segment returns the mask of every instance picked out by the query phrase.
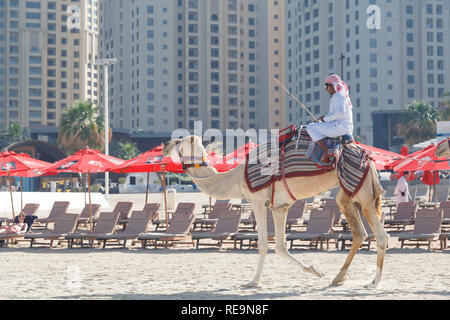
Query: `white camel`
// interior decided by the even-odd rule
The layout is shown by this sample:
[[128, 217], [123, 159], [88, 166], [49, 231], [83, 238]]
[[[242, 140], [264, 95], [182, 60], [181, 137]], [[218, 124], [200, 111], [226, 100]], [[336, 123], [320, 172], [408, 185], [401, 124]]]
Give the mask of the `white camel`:
[[[340, 271], [333, 281], [332, 286], [341, 285], [347, 279], [346, 275], [356, 252], [367, 237], [367, 233], [361, 220], [360, 211], [365, 216], [377, 239], [377, 270], [374, 280], [366, 286], [376, 288], [381, 280], [382, 269], [388, 241], [388, 236], [380, 222], [381, 212], [381, 197], [383, 190], [379, 182], [377, 172], [373, 164], [371, 164], [370, 173], [359, 191], [354, 198], [350, 198], [341, 190], [336, 198], [340, 211], [345, 215], [353, 233], [353, 242], [348, 256]], [[271, 197], [271, 187], [253, 193], [248, 189], [245, 177], [245, 164], [243, 163], [233, 170], [223, 173], [219, 173], [213, 167], [205, 166], [188, 167], [187, 173], [203, 193], [215, 198], [224, 200], [229, 199], [244, 198], [252, 205], [257, 223], [259, 259], [258, 266], [254, 278], [246, 287], [257, 287], [260, 283], [263, 267], [268, 248], [267, 221], [266, 217], [267, 213], [265, 204]], [[285, 242], [286, 235], [285, 231], [288, 209], [294, 202], [286, 190], [282, 180], [275, 183], [276, 191], [273, 204], [268, 207], [272, 210], [275, 227], [276, 254], [287, 259], [300, 267], [304, 271], [322, 277], [323, 275], [319, 268], [313, 265], [309, 266], [298, 260], [288, 252]], [[297, 199], [305, 199], [315, 196], [339, 186], [336, 171], [332, 171], [319, 176], [290, 178], [287, 181], [292, 192]], [[164, 155], [178, 156], [182, 161], [186, 159], [199, 160], [195, 155], [202, 155], [202, 159], [206, 159], [207, 155], [200, 138], [195, 136], [191, 136], [174, 140], [167, 143], [163, 151]]]

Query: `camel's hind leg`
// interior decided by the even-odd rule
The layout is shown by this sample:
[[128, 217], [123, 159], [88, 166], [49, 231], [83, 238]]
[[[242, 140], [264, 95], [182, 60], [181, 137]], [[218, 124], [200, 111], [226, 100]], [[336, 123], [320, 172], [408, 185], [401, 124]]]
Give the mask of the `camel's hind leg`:
[[256, 287], [259, 285], [261, 277], [266, 255], [268, 250], [268, 245], [267, 222], [267, 210], [264, 203], [258, 202], [254, 202], [252, 205], [257, 225], [258, 233], [258, 240], [259, 260], [257, 270], [255, 275], [252, 281], [243, 287]]
[[384, 228], [379, 218], [378, 217], [376, 209], [374, 205], [371, 203], [363, 206], [362, 209], [363, 213], [376, 237], [377, 243], [377, 268], [375, 277], [372, 282], [365, 287], [372, 288], [376, 288], [380, 282], [386, 250], [388, 243], [389, 237]]
[[315, 275], [321, 278], [323, 275], [319, 268], [313, 265], [309, 266], [304, 265], [301, 261], [298, 260], [287, 251], [285, 240], [286, 236], [285, 232], [286, 228], [286, 221], [288, 212], [288, 208], [284, 209], [278, 209], [273, 211], [273, 215], [275, 230], [275, 235], [276, 245], [275, 250], [277, 255], [290, 261], [297, 265], [304, 271]]
[[351, 231], [353, 236], [353, 240], [351, 248], [347, 258], [344, 264], [339, 273], [335, 278], [332, 283], [333, 286], [337, 286], [342, 284], [346, 279], [346, 275], [353, 259], [356, 253], [364, 241], [368, 236], [361, 219], [359, 211], [350, 198], [341, 190], [336, 199], [340, 210], [345, 216], [351, 228]]

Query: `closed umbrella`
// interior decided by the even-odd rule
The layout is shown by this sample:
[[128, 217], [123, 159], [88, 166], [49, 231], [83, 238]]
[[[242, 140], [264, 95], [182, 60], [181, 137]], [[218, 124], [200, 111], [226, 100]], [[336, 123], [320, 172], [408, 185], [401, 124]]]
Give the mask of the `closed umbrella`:
[[50, 174], [57, 174], [62, 172], [79, 173], [87, 173], [88, 177], [88, 190], [89, 200], [90, 222], [90, 227], [92, 231], [92, 207], [90, 191], [90, 173], [102, 173], [108, 171], [112, 168], [122, 165], [125, 161], [121, 159], [103, 154], [96, 150], [88, 149], [84, 149], [77, 152], [73, 155], [59, 161], [42, 170]]

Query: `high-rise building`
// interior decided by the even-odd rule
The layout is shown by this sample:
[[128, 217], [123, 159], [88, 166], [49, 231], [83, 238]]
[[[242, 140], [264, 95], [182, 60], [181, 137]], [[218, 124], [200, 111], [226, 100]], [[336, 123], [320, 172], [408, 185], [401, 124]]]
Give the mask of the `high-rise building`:
[[284, 48], [283, 1], [239, 0], [136, 0], [132, 1], [116, 0], [106, 0], [101, 2], [100, 58], [117, 58], [119, 62], [110, 69], [110, 115], [112, 126], [134, 132], [146, 132], [150, 134], [170, 133], [177, 128], [194, 129], [194, 121], [201, 120], [204, 128], [231, 129], [267, 128], [284, 126], [285, 122], [284, 102], [285, 96], [272, 79], [275, 75], [284, 81]]
[[31, 130], [38, 127], [44, 134], [46, 129], [58, 127], [61, 111], [78, 100], [88, 100], [98, 105], [98, 78], [95, 63], [97, 52], [99, 0], [81, 0], [77, 1], [63, 0], [0, 0], [0, 129], [4, 129], [12, 123], [16, 122]]
[[[414, 101], [425, 101], [437, 108], [443, 100], [442, 95], [450, 86], [450, 0], [399, 1], [359, 0], [331, 1], [305, 0], [286, 0], [286, 29], [287, 83], [289, 87], [311, 110], [317, 116], [328, 113], [329, 98], [323, 87], [323, 78], [332, 72], [343, 76], [350, 88], [350, 93], [353, 105], [355, 128], [354, 135], [360, 137], [363, 142], [386, 148], [394, 147], [400, 143], [395, 137], [395, 125], [402, 109], [408, 104]], [[306, 123], [311, 121], [310, 116], [298, 108], [290, 98], [288, 104], [287, 120], [292, 123]]]

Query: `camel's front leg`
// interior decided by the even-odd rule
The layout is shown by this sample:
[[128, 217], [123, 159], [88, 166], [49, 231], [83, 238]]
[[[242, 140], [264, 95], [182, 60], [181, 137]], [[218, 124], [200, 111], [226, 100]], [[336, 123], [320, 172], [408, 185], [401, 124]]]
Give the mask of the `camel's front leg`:
[[344, 264], [339, 273], [335, 278], [332, 283], [333, 286], [337, 286], [342, 284], [346, 279], [346, 275], [353, 259], [356, 253], [364, 241], [368, 236], [361, 219], [360, 214], [355, 205], [351, 203], [351, 199], [349, 199], [341, 190], [338, 195], [337, 200], [339, 207], [340, 211], [345, 215], [348, 222], [350, 226], [353, 237], [353, 240], [351, 248], [347, 258]]
[[257, 270], [255, 275], [252, 281], [243, 287], [256, 287], [259, 285], [266, 256], [268, 248], [267, 220], [267, 210], [264, 204], [259, 202], [257, 203], [252, 203], [252, 205], [257, 225], [258, 235], [258, 240], [259, 260]]
[[276, 248], [275, 247], [276, 254], [283, 258], [285, 258], [297, 265], [304, 271], [315, 275], [319, 277], [323, 277], [323, 275], [319, 268], [313, 265], [309, 266], [304, 265], [301, 261], [296, 259], [293, 255], [288, 252], [285, 241], [286, 236], [285, 232], [286, 228], [286, 222], [288, 211], [280, 209], [273, 212], [273, 216], [275, 228], [275, 232]]

